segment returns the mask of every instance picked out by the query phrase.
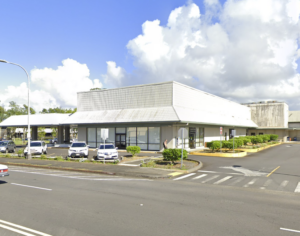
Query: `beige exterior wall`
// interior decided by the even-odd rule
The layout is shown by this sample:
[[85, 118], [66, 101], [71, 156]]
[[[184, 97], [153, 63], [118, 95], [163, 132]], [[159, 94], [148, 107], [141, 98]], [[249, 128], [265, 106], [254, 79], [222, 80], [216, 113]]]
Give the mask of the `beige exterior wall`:
[[286, 141], [286, 138], [290, 136], [289, 135], [290, 131], [289, 130], [281, 129], [255, 129], [257, 130], [253, 129], [249, 129], [248, 131], [248, 135], [251, 135], [253, 132], [255, 135], [259, 135], [260, 133], [265, 134], [277, 134], [278, 136], [279, 141]]
[[86, 142], [87, 141], [86, 132], [87, 132], [86, 127], [78, 127], [78, 141], [85, 141]]

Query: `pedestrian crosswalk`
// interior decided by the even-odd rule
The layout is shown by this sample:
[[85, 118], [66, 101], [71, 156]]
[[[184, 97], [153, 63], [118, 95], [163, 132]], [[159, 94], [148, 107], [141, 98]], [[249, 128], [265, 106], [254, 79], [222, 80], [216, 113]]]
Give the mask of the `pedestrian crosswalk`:
[[65, 178], [79, 180], [101, 181], [151, 181], [153, 180], [133, 178], [135, 179], [128, 178], [125, 178], [117, 176], [105, 175], [81, 172], [70, 171], [56, 170], [39, 168], [25, 167], [13, 166], [9, 166], [10, 177], [13, 177], [13, 173], [22, 173], [38, 175], [53, 177]]
[[206, 184], [221, 185], [234, 186], [246, 188], [254, 188], [264, 190], [271, 190], [291, 192], [300, 193], [300, 178], [288, 179], [284, 179], [277, 177], [272, 178], [264, 176], [245, 176], [242, 174], [232, 173], [228, 173], [209, 171], [199, 171], [199, 172], [187, 174], [173, 179], [175, 181], [191, 181], [197, 183]]

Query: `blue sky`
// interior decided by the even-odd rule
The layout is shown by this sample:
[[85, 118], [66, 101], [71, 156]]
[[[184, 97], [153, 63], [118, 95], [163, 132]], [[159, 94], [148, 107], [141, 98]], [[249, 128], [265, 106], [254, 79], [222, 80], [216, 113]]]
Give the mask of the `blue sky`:
[[[300, 7], [300, 0], [270, 0], [266, 1], [254, 0], [196, 0], [192, 1], [174, 0], [126, 0], [112, 1], [90, 0], [10, 0], [1, 2], [0, 14], [2, 19], [0, 29], [0, 58], [20, 64], [26, 68], [31, 75], [32, 104], [38, 111], [42, 108], [55, 106], [70, 107], [76, 106], [76, 92], [99, 86], [109, 88], [174, 80], [237, 102], [250, 102], [266, 100], [286, 101], [292, 109], [300, 109], [299, 40], [300, 25], [299, 21]], [[26, 103], [26, 84], [26, 77], [22, 70], [14, 66], [0, 63], [0, 104], [7, 106], [8, 102], [13, 100], [20, 104]]]
[[[141, 33], [141, 26], [145, 21], [159, 19], [164, 26], [167, 22], [168, 16], [172, 10], [187, 3], [183, 0], [125, 0], [116, 1], [86, 0], [10, 0], [1, 2], [0, 14], [3, 21], [0, 28], [0, 33], [2, 42], [0, 46], [1, 58], [20, 64], [29, 71], [35, 67], [40, 68], [48, 67], [55, 68], [60, 65], [63, 59], [71, 58], [81, 63], [87, 64], [90, 70], [91, 75], [91, 79], [97, 78], [106, 73], [106, 61], [113, 60], [123, 67], [130, 71], [133, 70], [132, 58], [128, 53], [126, 47], [127, 42]], [[2, 81], [2, 85], [18, 84], [24, 80], [23, 72], [0, 63], [1, 77], [4, 75], [7, 80]], [[201, 9], [205, 9], [202, 1], [194, 1], [199, 5]]]

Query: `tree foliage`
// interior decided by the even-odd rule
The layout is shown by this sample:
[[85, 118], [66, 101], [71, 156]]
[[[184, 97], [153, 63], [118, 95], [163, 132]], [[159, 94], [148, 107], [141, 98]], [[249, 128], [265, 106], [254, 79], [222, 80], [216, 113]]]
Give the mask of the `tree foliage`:
[[51, 108], [45, 109], [47, 108], [41, 109], [43, 110], [39, 113], [45, 114], [52, 113], [75, 113], [77, 110], [77, 108], [72, 109], [72, 108], [67, 109], [69, 108], [64, 109], [60, 107], [55, 107], [57, 108]]

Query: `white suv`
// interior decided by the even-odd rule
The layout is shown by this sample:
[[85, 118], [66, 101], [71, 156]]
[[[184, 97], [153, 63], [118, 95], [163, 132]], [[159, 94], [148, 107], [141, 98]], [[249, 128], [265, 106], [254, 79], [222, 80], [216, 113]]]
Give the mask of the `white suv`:
[[68, 157], [85, 157], [87, 158], [89, 154], [89, 146], [84, 142], [73, 142], [70, 147], [68, 151]]
[[119, 149], [112, 144], [100, 144], [99, 148], [97, 148], [97, 159], [114, 160], [118, 159], [118, 153], [117, 149]]
[[[30, 153], [34, 155], [48, 154], [47, 153], [47, 144], [43, 141], [31, 141], [30, 144]], [[28, 152], [28, 145], [27, 145], [24, 151], [24, 155], [26, 156]]]

